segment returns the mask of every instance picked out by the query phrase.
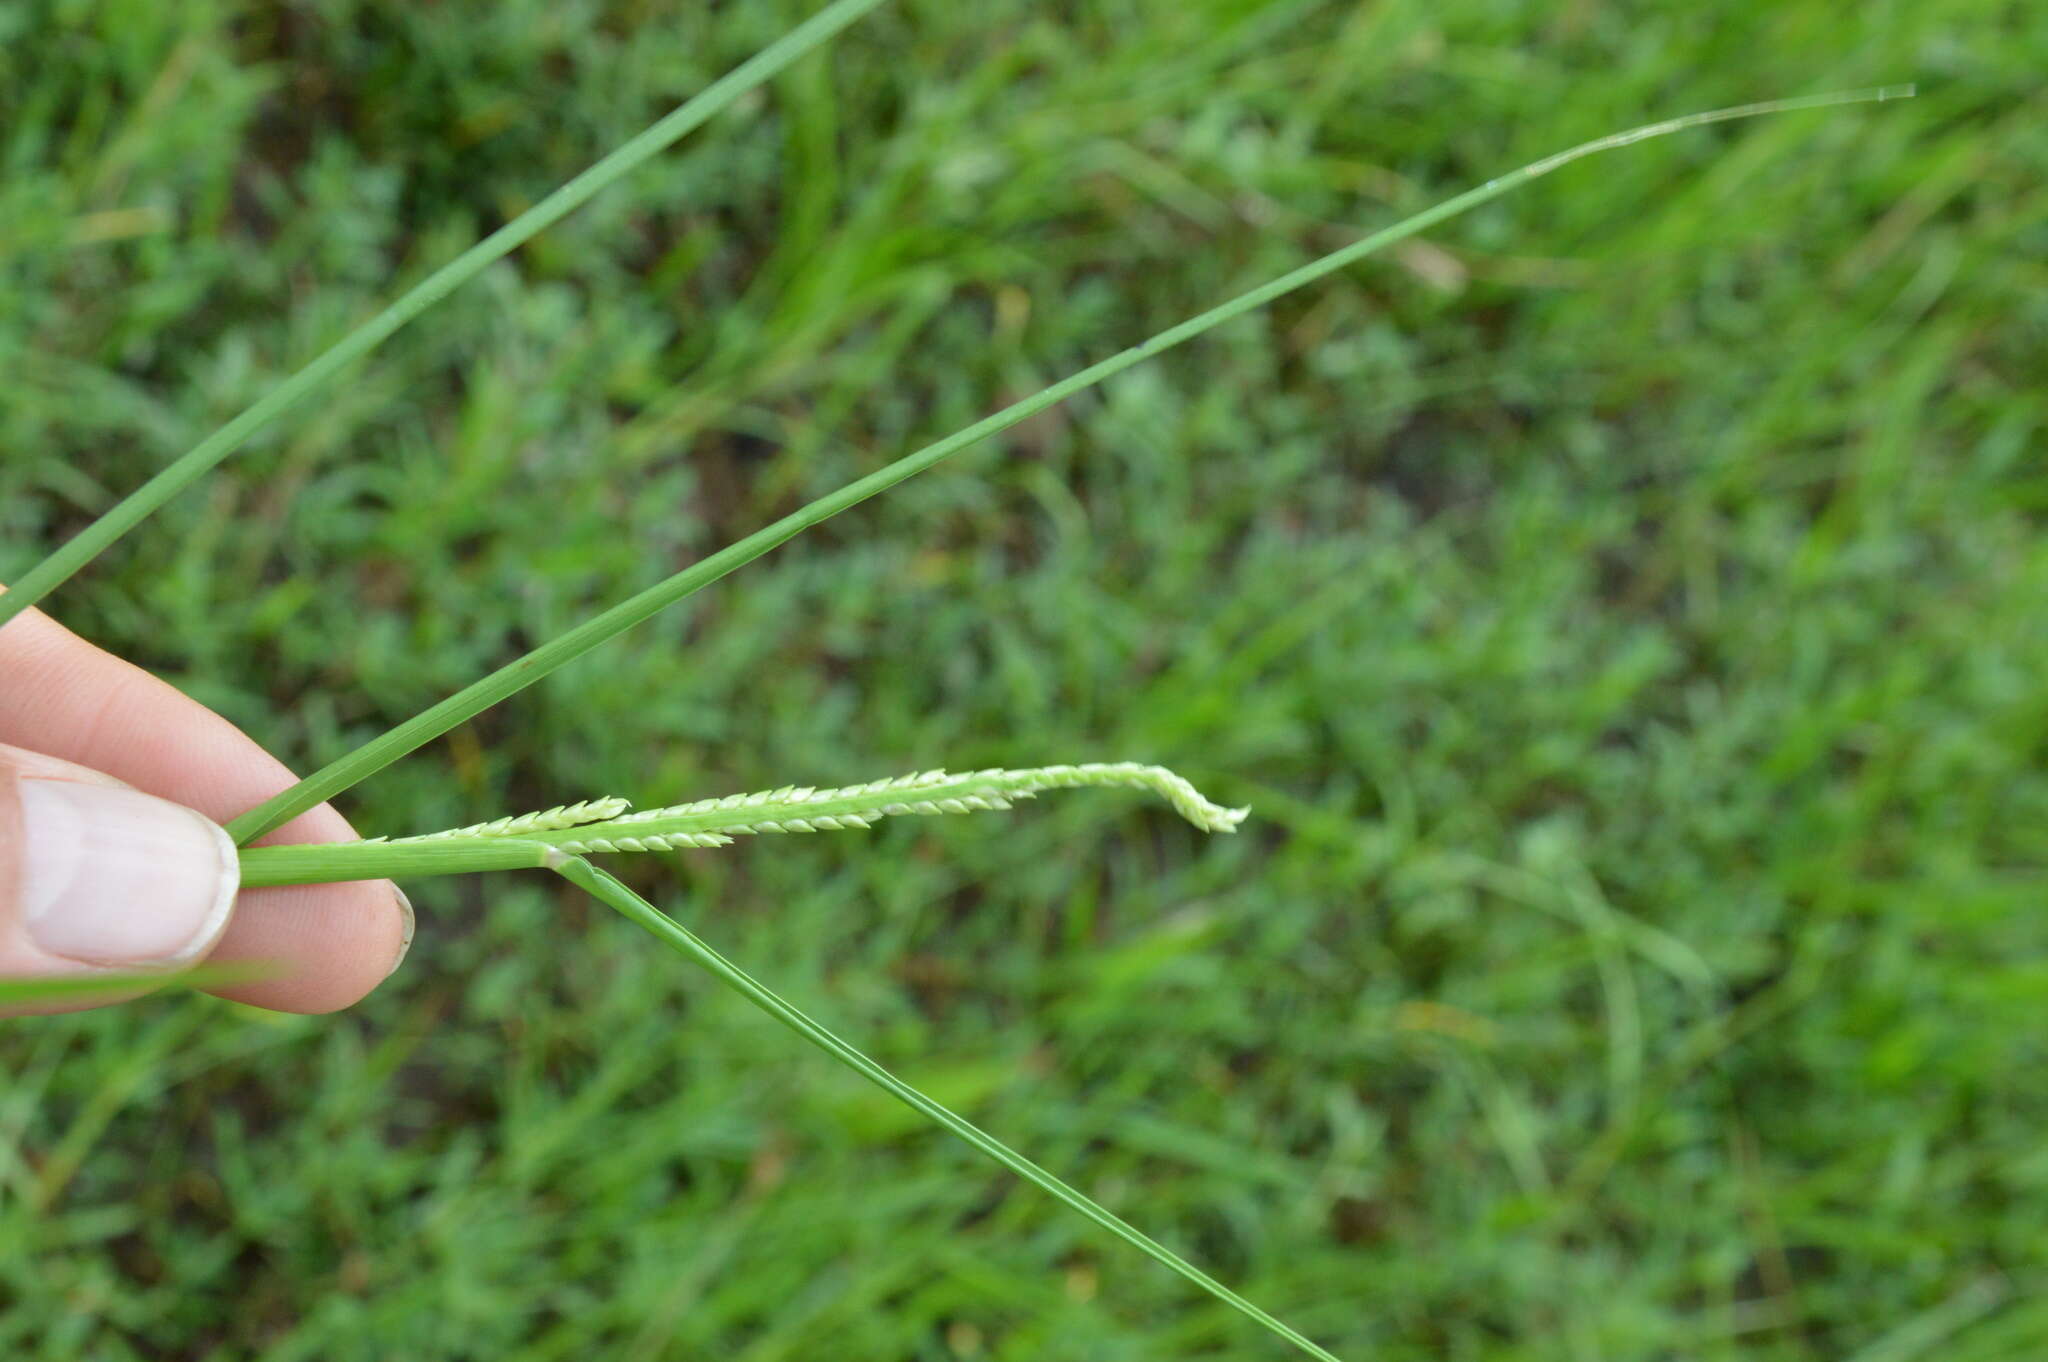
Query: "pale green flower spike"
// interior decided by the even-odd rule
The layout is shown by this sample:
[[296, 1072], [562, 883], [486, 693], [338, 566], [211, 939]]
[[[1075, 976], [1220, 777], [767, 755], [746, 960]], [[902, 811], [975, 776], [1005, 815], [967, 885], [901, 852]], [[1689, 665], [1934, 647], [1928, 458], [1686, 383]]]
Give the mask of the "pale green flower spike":
[[740, 836], [768, 833], [826, 831], [869, 827], [873, 821], [890, 816], [953, 814], [1010, 809], [1014, 800], [1030, 798], [1046, 789], [1115, 786], [1149, 789], [1167, 801], [1189, 822], [1208, 832], [1233, 832], [1249, 811], [1223, 808], [1204, 797], [1192, 784], [1166, 768], [1135, 763], [1094, 763], [1013, 770], [990, 769], [963, 775], [933, 771], [833, 789], [791, 787], [640, 812], [576, 830], [573, 838], [545, 840], [566, 853], [657, 850], [674, 847], [723, 845]]
[[1206, 832], [1231, 833], [1249, 812], [1217, 805], [1168, 768], [1137, 763], [1093, 763], [955, 774], [934, 770], [830, 789], [788, 786], [630, 814], [626, 799], [608, 797], [415, 837], [320, 845], [245, 848], [240, 856], [245, 887], [393, 877], [400, 878], [522, 867], [558, 868], [567, 857], [596, 853], [656, 851], [724, 846], [741, 836], [867, 828], [880, 818], [1008, 810], [1015, 802], [1051, 789], [1107, 787], [1143, 788], [1166, 800], [1184, 819]]

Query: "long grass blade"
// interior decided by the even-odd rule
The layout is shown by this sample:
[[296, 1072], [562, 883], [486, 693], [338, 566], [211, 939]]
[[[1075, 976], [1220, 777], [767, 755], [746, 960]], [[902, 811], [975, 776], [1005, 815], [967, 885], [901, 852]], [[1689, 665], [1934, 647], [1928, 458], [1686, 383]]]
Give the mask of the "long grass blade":
[[162, 506], [335, 375], [488, 266], [557, 221], [879, 5], [884, 0], [837, 0], [829, 5], [415, 286], [373, 319], [356, 329], [138, 488], [17, 581], [0, 600], [0, 627], [45, 597]]
[[1907, 97], [1911, 86], [1893, 86], [1755, 103], [1679, 117], [1595, 139], [1521, 167], [1265, 283], [1054, 384], [807, 505], [597, 615], [344, 756], [227, 825], [238, 842], [247, 842], [321, 803], [576, 658], [831, 517], [930, 468], [953, 455], [1127, 369], [1435, 225], [1499, 197], [1569, 163], [1597, 153], [1704, 125], [1777, 113]]
[[0, 1009], [51, 1004], [96, 1005], [102, 1001], [134, 994], [173, 989], [215, 989], [273, 978], [279, 968], [260, 961], [205, 962], [172, 972], [126, 971], [97, 971], [83, 974], [0, 979]]
[[901, 1080], [717, 953], [714, 949], [614, 877], [581, 859], [556, 866], [557, 871], [702, 967], [803, 1038], [998, 1163], [1202, 1289], [1322, 1362], [1338, 1362], [1334, 1355], [1001, 1142]]

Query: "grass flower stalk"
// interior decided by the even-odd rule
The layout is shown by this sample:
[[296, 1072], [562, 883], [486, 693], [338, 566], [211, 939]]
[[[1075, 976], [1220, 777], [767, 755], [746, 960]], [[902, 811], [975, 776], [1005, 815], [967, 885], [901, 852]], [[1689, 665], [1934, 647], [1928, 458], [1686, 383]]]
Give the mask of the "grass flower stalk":
[[838, 788], [784, 787], [623, 815], [626, 800], [612, 797], [421, 836], [345, 843], [244, 848], [241, 854], [243, 882], [249, 887], [362, 879], [419, 877], [504, 869], [556, 867], [568, 855], [719, 847], [745, 836], [868, 828], [882, 818], [1001, 811], [1050, 789], [1135, 788], [1156, 794], [1192, 825], [1209, 832], [1233, 832], [1247, 812], [1216, 805], [1184, 778], [1163, 767], [1136, 763], [1094, 763], [966, 773], [922, 772]]

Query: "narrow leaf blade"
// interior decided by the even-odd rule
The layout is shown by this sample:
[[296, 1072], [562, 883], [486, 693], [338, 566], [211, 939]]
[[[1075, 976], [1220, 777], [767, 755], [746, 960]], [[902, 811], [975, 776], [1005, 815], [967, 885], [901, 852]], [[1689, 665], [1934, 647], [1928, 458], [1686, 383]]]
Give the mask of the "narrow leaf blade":
[[0, 627], [35, 605], [154, 512], [245, 444], [250, 438], [412, 320], [486, 268], [697, 127], [879, 5], [884, 0], [837, 0], [437, 271], [161, 471], [28, 572], [0, 598]]
[[893, 1075], [869, 1057], [757, 981], [616, 878], [579, 858], [557, 867], [558, 872], [699, 965], [800, 1036], [990, 1158], [1205, 1291], [1322, 1362], [1340, 1362], [1333, 1354], [998, 1140]]
[[247, 842], [330, 798], [602, 644], [758, 558], [810, 528], [934, 466], [953, 455], [1131, 367], [1439, 223], [1499, 197], [1573, 161], [1601, 152], [1700, 126], [1768, 114], [1906, 97], [1911, 86], [1895, 86], [1757, 103], [1679, 117], [1596, 139], [1521, 167], [1265, 283], [1054, 384], [807, 505], [580, 624], [335, 761], [227, 825], [239, 844]]

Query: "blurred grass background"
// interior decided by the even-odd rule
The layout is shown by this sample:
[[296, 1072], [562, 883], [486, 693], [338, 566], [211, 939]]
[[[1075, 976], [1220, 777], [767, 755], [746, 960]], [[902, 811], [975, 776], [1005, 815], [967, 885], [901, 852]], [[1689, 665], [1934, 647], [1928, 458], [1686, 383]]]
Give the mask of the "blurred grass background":
[[[631, 863], [632, 882], [889, 1064], [1352, 1359], [2017, 1359], [2047, 1352], [2048, 548], [2048, 136], [2048, 11], [2022, 0], [1613, 4], [907, 1], [891, 6], [433, 312], [59, 594], [59, 618], [169, 677], [306, 770], [605, 604], [891, 456], [1388, 219], [1574, 141], [1660, 116], [1759, 98], [1914, 78], [1918, 101], [1695, 133], [1586, 163], [1171, 355], [837, 521], [429, 748], [344, 801], [366, 833], [408, 833], [609, 791], [653, 802], [926, 768], [1130, 758], [1169, 762], [1256, 817], [1240, 837], [1206, 840], [1134, 797], [1068, 794], [1001, 818], [918, 823]], [[289, 1019], [190, 997], [0, 1027], [0, 1355], [42, 1358], [1277, 1358], [1282, 1347], [896, 1109], [565, 886], [501, 876], [417, 884], [420, 937], [401, 975], [350, 1015]], [[18, 1], [0, 6], [0, 569], [8, 577], [415, 279], [789, 26], [810, 4]]]

